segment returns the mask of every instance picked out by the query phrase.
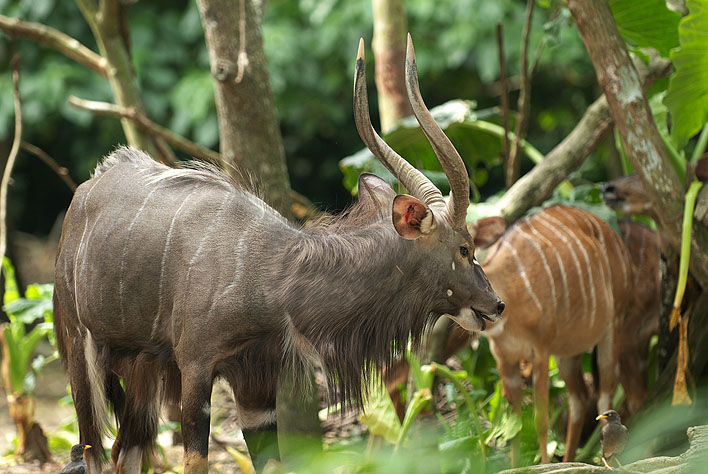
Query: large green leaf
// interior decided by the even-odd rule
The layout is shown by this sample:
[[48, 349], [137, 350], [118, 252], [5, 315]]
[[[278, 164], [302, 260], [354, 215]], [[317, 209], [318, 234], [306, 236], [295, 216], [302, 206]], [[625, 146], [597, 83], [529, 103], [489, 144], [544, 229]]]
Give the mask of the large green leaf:
[[665, 0], [610, 0], [609, 2], [615, 21], [622, 36], [626, 39], [640, 47], [651, 47], [659, 51], [662, 56], [668, 57], [669, 51], [679, 45], [677, 28], [681, 15], [667, 9]]
[[377, 384], [370, 392], [370, 396], [366, 408], [359, 418], [362, 423], [366, 425], [371, 433], [382, 437], [390, 443], [395, 443], [400, 435], [401, 425], [391, 399], [389, 395], [383, 387], [383, 384]]
[[689, 138], [696, 134], [708, 120], [708, 0], [688, 0], [687, 3], [690, 13], [679, 22], [679, 30], [680, 49], [672, 51], [670, 56], [675, 69], [674, 74], [670, 77], [668, 91], [666, 95], [665, 102], [671, 113], [673, 126], [672, 131], [672, 138], [681, 148]]
[[[503, 127], [479, 118], [484, 115], [490, 115], [490, 112], [475, 111], [473, 102], [458, 100], [452, 100], [432, 109], [431, 114], [456, 147], [471, 174], [471, 182], [475, 187], [485, 184], [488, 176], [486, 169], [501, 163]], [[423, 171], [445, 195], [450, 189], [440, 164], [425, 136], [414, 117], [409, 117], [402, 120], [397, 127], [384, 137], [386, 141], [393, 149], [419, 169]], [[355, 191], [358, 175], [363, 172], [372, 172], [393, 183], [397, 182], [374, 157], [366, 148], [340, 161], [340, 168], [344, 176], [344, 186]], [[523, 139], [521, 143], [522, 150], [531, 160], [537, 163], [543, 159], [542, 154]]]

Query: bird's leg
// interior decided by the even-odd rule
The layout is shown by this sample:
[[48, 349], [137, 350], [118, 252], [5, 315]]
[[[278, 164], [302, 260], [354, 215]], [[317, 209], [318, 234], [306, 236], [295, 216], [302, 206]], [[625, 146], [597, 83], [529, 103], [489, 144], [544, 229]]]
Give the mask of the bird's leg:
[[618, 467], [622, 467], [622, 464], [619, 459], [616, 455], [613, 455], [612, 458], [612, 460], [616, 462]]
[[610, 470], [614, 470], [614, 469], [607, 461], [604, 456], [601, 457], [602, 461], [606, 468]]

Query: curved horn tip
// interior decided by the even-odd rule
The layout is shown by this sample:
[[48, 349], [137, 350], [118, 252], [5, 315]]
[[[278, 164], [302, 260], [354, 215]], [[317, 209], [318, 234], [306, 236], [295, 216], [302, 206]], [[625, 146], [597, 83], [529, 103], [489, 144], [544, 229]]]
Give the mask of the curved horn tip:
[[406, 56], [407, 60], [411, 61], [415, 61], [416, 58], [411, 35], [409, 31], [407, 38], [407, 49]]
[[358, 49], [357, 60], [364, 60], [364, 52], [365, 50], [364, 45], [364, 41], [363, 37], [361, 37], [359, 43]]

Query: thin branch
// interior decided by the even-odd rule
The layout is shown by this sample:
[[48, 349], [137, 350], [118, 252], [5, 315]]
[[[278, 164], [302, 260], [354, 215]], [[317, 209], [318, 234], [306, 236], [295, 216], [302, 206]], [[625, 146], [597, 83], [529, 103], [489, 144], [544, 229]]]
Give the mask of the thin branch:
[[20, 145], [22, 149], [38, 158], [53, 170], [73, 193], [76, 189], [77, 185], [69, 175], [68, 169], [59, 165], [52, 157], [43, 150], [36, 146], [24, 141], [21, 141]]
[[26, 22], [19, 19], [0, 15], [0, 29], [9, 35], [26, 39], [49, 46], [51, 48], [102, 76], [106, 78], [106, 60], [102, 57], [85, 46], [75, 39], [58, 30], [39, 23]]
[[22, 106], [19, 87], [20, 73], [20, 54], [15, 51], [10, 62], [12, 71], [12, 79], [14, 90], [15, 130], [12, 146], [7, 160], [0, 185], [0, 262], [5, 255], [7, 242], [7, 225], [6, 220], [8, 187], [14, 165], [19, 151], [22, 133]]
[[[222, 166], [223, 162], [219, 153], [199, 145], [153, 122], [148, 118], [132, 109], [123, 108], [117, 105], [103, 102], [86, 100], [72, 96], [68, 99], [70, 104], [80, 109], [99, 115], [118, 119], [125, 118], [133, 121], [152, 136], [161, 138], [173, 147], [186, 153], [195, 158], [209, 162], [218, 166]], [[293, 190], [289, 190], [292, 201], [292, 211], [297, 218], [304, 221], [323, 214], [309, 199]], [[174, 166], [175, 162], [166, 164]]]
[[[504, 133], [503, 142], [503, 162], [506, 168], [509, 164], [509, 112], [508, 89], [508, 82], [505, 64], [505, 57], [503, 39], [503, 25], [498, 22], [496, 31], [497, 35], [499, 66], [500, 83], [501, 91], [501, 102]], [[509, 186], [514, 183], [506, 183]]]
[[97, 115], [101, 115], [119, 119], [125, 118], [133, 121], [141, 128], [145, 131], [155, 136], [163, 139], [172, 146], [196, 158], [210, 162], [216, 165], [221, 165], [221, 157], [219, 153], [199, 145], [155, 123], [144, 115], [139, 113], [133, 108], [126, 108], [110, 103], [81, 99], [74, 96], [69, 96], [69, 103], [77, 108], [91, 112]]
[[506, 182], [508, 188], [519, 178], [520, 170], [519, 139], [525, 138], [528, 126], [530, 106], [530, 94], [531, 84], [530, 73], [528, 65], [528, 49], [533, 12], [535, 4], [535, 0], [528, 0], [527, 4], [525, 21], [522, 36], [521, 67], [521, 79], [515, 135], [516, 138], [512, 141], [507, 170]]

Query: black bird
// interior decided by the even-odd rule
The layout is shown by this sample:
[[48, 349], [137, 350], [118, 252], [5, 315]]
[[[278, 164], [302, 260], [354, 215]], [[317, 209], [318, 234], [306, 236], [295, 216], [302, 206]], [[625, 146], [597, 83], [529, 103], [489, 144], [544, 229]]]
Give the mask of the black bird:
[[58, 474], [87, 474], [88, 471], [87, 464], [84, 458], [84, 454], [86, 450], [92, 447], [91, 445], [77, 444], [72, 447], [70, 455], [70, 461]]
[[[622, 452], [626, 444], [628, 437], [628, 430], [621, 422], [619, 414], [613, 410], [609, 410], [598, 416], [595, 420], [606, 420], [602, 430], [602, 460], [607, 468], [612, 469], [608, 461], [614, 456]], [[620, 461], [616, 458], [614, 458], [620, 466]]]

